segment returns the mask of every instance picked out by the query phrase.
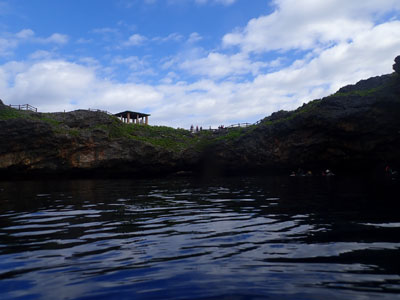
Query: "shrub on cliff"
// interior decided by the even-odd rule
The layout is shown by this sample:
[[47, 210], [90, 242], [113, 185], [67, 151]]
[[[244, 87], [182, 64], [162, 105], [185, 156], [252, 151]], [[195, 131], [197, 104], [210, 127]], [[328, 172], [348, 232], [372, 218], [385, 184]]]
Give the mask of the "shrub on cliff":
[[399, 75], [400, 73], [400, 55], [396, 57], [395, 60], [395, 64], [393, 66], [394, 71], [398, 73]]

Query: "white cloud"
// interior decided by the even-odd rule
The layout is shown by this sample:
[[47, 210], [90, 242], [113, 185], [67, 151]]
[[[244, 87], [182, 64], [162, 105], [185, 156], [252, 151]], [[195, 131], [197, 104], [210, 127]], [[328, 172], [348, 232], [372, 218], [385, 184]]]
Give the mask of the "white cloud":
[[148, 66], [148, 64], [145, 60], [140, 58], [136, 56], [122, 57], [118, 56], [114, 58], [112, 62], [115, 64], [127, 65], [130, 68], [135, 70], [140, 69], [144, 67]]
[[29, 29], [24, 29], [19, 32], [15, 34], [15, 38], [16, 38], [20, 40], [28, 41], [36, 43], [43, 43], [45, 44], [50, 43], [59, 44], [64, 44], [68, 43], [69, 37], [66, 35], [58, 33], [54, 33], [48, 37], [46, 38], [40, 37], [36, 37], [35, 33], [33, 30]]
[[95, 68], [68, 62], [61, 60], [46, 60], [30, 64], [7, 64], [0, 67], [0, 92], [7, 103], [15, 103], [19, 104], [26, 103], [36, 106], [42, 111], [56, 111], [71, 110], [81, 108], [99, 108], [117, 111], [129, 107], [133, 107], [140, 110], [153, 105], [160, 99], [159, 93], [152, 86], [137, 84], [124, 84], [112, 82], [105, 79], [101, 79], [97, 76]]
[[[293, 109], [307, 101], [327, 95], [342, 86], [368, 77], [392, 72], [393, 57], [400, 55], [400, 20], [382, 21], [380, 16], [400, 9], [400, 1], [384, 0], [343, 1], [333, 0], [276, 0], [276, 9], [273, 13], [252, 20], [243, 28], [224, 36], [222, 43], [226, 48], [218, 48], [208, 51], [190, 44], [201, 38], [196, 33], [192, 34], [177, 55], [160, 59], [158, 66], [154, 66], [146, 57], [132, 56], [115, 56], [110, 67], [93, 60], [72, 62], [56, 60], [49, 53], [37, 51], [30, 56], [36, 60], [24, 62], [11, 62], [0, 66], [0, 95], [5, 102], [14, 104], [29, 103], [38, 107], [42, 111], [58, 111], [82, 108], [97, 108], [116, 112], [128, 109], [151, 112], [151, 123], [188, 128], [191, 124], [207, 127], [246, 121], [253, 122], [279, 109]], [[125, 65], [135, 74], [159, 67], [168, 74], [157, 84], [122, 83], [105, 79], [104, 75], [111, 67], [116, 69], [118, 65]], [[10, 52], [23, 40], [36, 39], [29, 30], [18, 33], [20, 37], [4, 38], [5, 42], [0, 44], [0, 54]], [[134, 33], [127, 44], [139, 45], [152, 39]], [[199, 79], [188, 82], [183, 81], [182, 69]], [[288, 50], [295, 52], [296, 60], [285, 59]], [[261, 57], [267, 57], [272, 53], [272, 61], [261, 61]], [[170, 35], [168, 40], [173, 40], [174, 35]], [[262, 56], [257, 54], [267, 52]]]
[[43, 107], [46, 109], [57, 108], [68, 103], [68, 99], [73, 98], [82, 97], [85, 89], [94, 77], [90, 70], [77, 64], [73, 64], [62, 61], [43, 61], [32, 65], [28, 65], [22, 70], [15, 74], [13, 80], [13, 84], [5, 91], [1, 91], [12, 101], [18, 103], [27, 102], [33, 105]]
[[220, 78], [228, 76], [237, 75], [241, 75], [249, 73], [256, 75], [258, 74], [260, 69], [267, 66], [269, 64], [262, 62], [252, 61], [246, 54], [240, 53], [233, 55], [227, 55], [215, 52], [210, 52], [207, 57], [194, 60], [187, 60], [180, 64], [181, 68], [191, 73], [192, 74], [205, 76], [215, 78]]
[[[112, 82], [101, 78], [100, 71], [92, 67], [60, 60], [47, 60], [29, 64], [13, 62], [0, 66], [0, 93], [4, 102], [18, 104], [27, 102], [38, 107], [42, 111], [58, 111], [82, 108], [98, 108], [116, 112], [128, 109], [149, 111], [152, 115], [151, 123], [187, 128], [192, 124], [207, 127], [246, 121], [253, 122], [279, 109], [293, 109], [307, 101], [324, 96], [335, 91], [340, 87], [368, 77], [391, 72], [394, 57], [400, 54], [400, 21], [392, 21], [374, 27], [357, 36], [350, 42], [345, 41], [330, 48], [323, 50], [313, 57], [305, 57], [285, 68], [271, 73], [257, 74], [253, 81], [241, 82], [226, 81], [218, 82], [211, 79], [200, 79], [192, 83], [175, 81], [180, 76], [170, 71], [163, 84], [155, 85]], [[114, 63], [132, 64], [132, 68], [143, 68], [144, 62], [140, 57], [115, 58]], [[228, 60], [224, 65], [234, 65], [230, 56], [216, 55], [217, 59]], [[210, 71], [226, 75], [227, 71]]]
[[151, 86], [136, 84], [124, 84], [112, 82], [104, 79], [100, 79], [96, 74], [95, 69], [81, 65], [60, 60], [50, 60], [30, 64], [7, 64], [0, 67], [0, 93], [6, 102], [19, 104], [26, 103], [36, 106], [42, 111], [56, 111], [71, 110], [81, 108], [100, 108], [115, 111], [131, 108], [138, 109], [144, 109], [148, 106], [151, 106], [160, 99], [159, 93]]
[[227, 6], [232, 4], [236, 2], [236, 0], [196, 0], [194, 1], [198, 4], [208, 4], [206, 3], [221, 4]]
[[[42, 111], [58, 111], [82, 108], [98, 108], [116, 112], [128, 109], [151, 112], [151, 124], [161, 124], [177, 127], [188, 127], [193, 124], [205, 127], [246, 121], [253, 122], [279, 109], [293, 109], [305, 102], [328, 94], [336, 90], [341, 86], [372, 76], [391, 72], [391, 65], [400, 48], [400, 21], [393, 21], [376, 26], [354, 38], [352, 42], [343, 42], [321, 52], [315, 57], [301, 59], [289, 66], [273, 73], [257, 74], [253, 81], [239, 82], [227, 81], [217, 82], [211, 79], [200, 79], [192, 83], [176, 82], [177, 74], [170, 72], [163, 84], [155, 85], [112, 82], [101, 78], [100, 72], [90, 66], [58, 60], [41, 61], [30, 64], [9, 63], [0, 67], [0, 93], [4, 102], [18, 104], [27, 102], [38, 107]], [[115, 59], [114, 63], [132, 64], [133, 68], [142, 68], [143, 60], [133, 56]], [[221, 58], [228, 59], [227, 65], [232, 64], [230, 55]]]
[[102, 27], [104, 28], [96, 28], [91, 31], [92, 32], [98, 34], [117, 34], [118, 32], [118, 30], [114, 28], [106, 27]]
[[371, 29], [374, 25], [374, 19], [385, 13], [400, 10], [400, 2], [396, 0], [387, 0], [377, 1], [373, 0], [353, 1], [328, 0], [324, 1], [314, 0], [275, 0], [276, 10], [271, 14], [250, 20], [246, 27], [224, 36], [223, 43], [226, 47], [233, 46], [238, 46], [245, 52], [262, 52], [266, 51], [299, 49], [306, 50], [318, 47], [324, 47], [351, 39], [361, 33]]
[[7, 33], [2, 36], [0, 36], [0, 56], [9, 56], [13, 54], [13, 50], [18, 47], [18, 46], [21, 42], [34, 36], [34, 32], [30, 29], [24, 29], [14, 34], [9, 34]]
[[235, 54], [225, 54], [221, 49], [207, 53], [203, 56], [184, 59], [179, 66], [192, 74], [217, 78], [228, 77], [246, 74], [258, 75], [262, 68], [275, 66], [281, 61], [261, 62], [254, 59], [253, 53], [279, 52], [282, 57], [286, 51], [295, 50], [301, 50], [306, 52], [304, 59], [309, 60], [320, 55], [325, 50], [337, 45], [347, 44], [375, 28], [375, 22], [384, 14], [400, 8], [400, 2], [393, 0], [383, 0], [378, 3], [371, 0], [365, 0], [362, 4], [358, 1], [349, 1], [345, 3], [339, 0], [275, 0], [276, 10], [271, 14], [250, 20], [245, 28], [239, 29], [232, 33], [227, 34], [223, 37], [222, 44], [226, 48], [233, 46], [240, 46]]
[[160, 36], [152, 38], [152, 41], [160, 42], [163, 43], [171, 41], [173, 41], [177, 42], [182, 40], [183, 38], [183, 36], [181, 34], [177, 33], [172, 33], [167, 36], [163, 37], [160, 37]]
[[150, 63], [147, 59], [147, 57], [141, 58], [134, 56], [125, 57], [117, 56], [112, 60], [112, 64], [116, 65], [125, 66], [129, 68], [131, 72], [128, 77], [128, 81], [135, 81], [133, 82], [141, 81], [141, 77], [146, 76], [153, 76], [158, 74], [153, 70], [153, 69]]
[[0, 56], [12, 56], [14, 50], [24, 43], [43, 44], [57, 44], [61, 45], [67, 43], [69, 39], [67, 35], [59, 34], [60, 33], [55, 33], [50, 36], [46, 38], [36, 36], [34, 31], [30, 29], [24, 29], [14, 34], [7, 33], [3, 33], [3, 36], [0, 36]]
[[32, 60], [39, 60], [50, 59], [54, 57], [54, 53], [48, 51], [42, 50], [38, 50], [29, 55], [29, 58]]
[[52, 43], [59, 44], [61, 44], [59, 45], [68, 43], [69, 38], [68, 37], [67, 35], [56, 33], [53, 34], [47, 38], [43, 39], [39, 39], [44, 43]]
[[[195, 3], [199, 5], [212, 4], [221, 4], [225, 6], [228, 6], [236, 2], [236, 0], [166, 0], [168, 4], [173, 5], [185, 4], [189, 2], [190, 1]], [[153, 4], [157, 3], [158, 0], [144, 0], [144, 3], [147, 4]], [[128, 2], [126, 6], [128, 7], [132, 7], [134, 4], [134, 2]]]
[[290, 101], [286, 103], [283, 107], [293, 109], [304, 102], [327, 95], [348, 84], [355, 83], [356, 81], [374, 76], [392, 72], [392, 64], [394, 57], [398, 54], [400, 47], [400, 22], [396, 21], [379, 25], [357, 37], [350, 43], [345, 42], [325, 50], [311, 60], [305, 59], [298, 61], [286, 68], [273, 73], [260, 75], [255, 78], [252, 89], [256, 91], [267, 88], [272, 87], [275, 93], [279, 93], [276, 99], [282, 98], [286, 94], [290, 94]]
[[191, 33], [187, 41], [187, 42], [192, 44], [197, 42], [203, 39], [202, 38], [197, 32], [192, 32], [194, 33]]
[[8, 56], [12, 54], [12, 50], [17, 47], [18, 43], [17, 41], [13, 39], [3, 38], [0, 37], [0, 56]]
[[34, 36], [35, 34], [33, 30], [29, 29], [24, 29], [22, 30], [15, 35], [17, 38], [22, 39], [30, 38]]
[[[148, 37], [138, 34], [137, 33], [130, 36], [128, 40], [123, 43], [124, 46], [137, 46], [141, 45], [147, 41], [148, 41], [161, 44], [162, 43], [173, 42], [179, 42], [183, 40], [184, 36], [176, 32], [175, 32], [166, 36], [162, 36]], [[200, 35], [196, 33], [192, 33], [189, 37], [187, 42], [195, 42], [201, 40], [201, 39]]]
[[76, 42], [76, 43], [81, 44], [88, 44], [93, 42], [93, 40], [91, 39], [79, 38]]
[[146, 37], [139, 34], [134, 34], [129, 37], [129, 39], [123, 44], [126, 46], [136, 46], [140, 45], [146, 41], [147, 39]]

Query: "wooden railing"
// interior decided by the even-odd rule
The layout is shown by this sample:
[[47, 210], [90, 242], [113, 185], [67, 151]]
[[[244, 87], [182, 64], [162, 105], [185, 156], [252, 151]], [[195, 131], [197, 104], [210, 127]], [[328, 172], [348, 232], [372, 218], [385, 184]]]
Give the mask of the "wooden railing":
[[250, 126], [257, 125], [261, 123], [261, 120], [258, 121], [254, 123], [241, 123], [233, 124], [229, 126], [221, 126], [217, 128], [204, 128], [201, 130], [196, 130], [194, 127], [192, 131], [194, 133], [202, 131], [210, 131], [214, 132], [232, 129], [235, 128], [245, 128]]
[[18, 105], [10, 105], [12, 104], [8, 105], [12, 108], [20, 110], [27, 110], [35, 112], [37, 112], [37, 108], [32, 106], [28, 104]]
[[244, 127], [244, 128], [252, 125], [253, 125], [252, 123], [236, 123], [238, 124], [234, 124], [227, 127], [225, 128], [234, 128], [239, 127], [237, 128]]
[[262, 120], [260, 120], [254, 123], [239, 123], [235, 124], [225, 127], [223, 127], [223, 129], [238, 128], [245, 128], [251, 126], [260, 124]]

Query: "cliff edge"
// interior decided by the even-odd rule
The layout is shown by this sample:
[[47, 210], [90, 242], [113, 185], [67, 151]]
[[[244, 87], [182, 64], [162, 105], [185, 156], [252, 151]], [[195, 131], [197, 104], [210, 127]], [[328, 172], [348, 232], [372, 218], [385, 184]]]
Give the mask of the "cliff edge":
[[16, 110], [4, 105], [0, 99], [0, 176], [4, 178], [17, 177], [85, 175], [92, 176], [149, 176], [185, 171], [202, 172], [208, 174], [225, 174], [249, 172], [266, 173], [287, 172], [300, 168], [317, 172], [329, 168], [345, 173], [370, 172], [383, 169], [385, 165], [400, 168], [400, 55], [393, 66], [395, 73], [371, 78], [342, 88], [333, 95], [312, 101], [293, 111], [279, 111], [262, 120], [260, 124], [244, 128], [237, 128], [215, 132], [202, 132], [194, 135], [188, 131], [159, 126], [127, 125], [107, 113], [81, 110], [65, 113], [39, 113]]
[[256, 127], [237, 139], [214, 145], [210, 150], [205, 161], [212, 162], [213, 168], [221, 170], [251, 170], [263, 172], [270, 170], [277, 171], [282, 170], [287, 171], [300, 169], [320, 171], [329, 168], [342, 172], [360, 173], [365, 172], [373, 172], [384, 169], [385, 165], [400, 167], [400, 60], [399, 55], [395, 60], [394, 73], [362, 80], [354, 85], [345, 86], [334, 94], [324, 98], [312, 101], [293, 111], [283, 111], [277, 112], [266, 118]]

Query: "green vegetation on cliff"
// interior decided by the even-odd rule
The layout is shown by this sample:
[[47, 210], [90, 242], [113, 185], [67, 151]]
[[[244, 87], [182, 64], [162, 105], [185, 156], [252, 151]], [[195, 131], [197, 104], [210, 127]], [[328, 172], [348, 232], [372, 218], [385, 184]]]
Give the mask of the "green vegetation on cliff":
[[141, 141], [159, 147], [174, 151], [182, 151], [189, 147], [198, 145], [202, 139], [203, 135], [197, 134], [193, 134], [186, 130], [182, 129], [176, 129], [164, 126], [150, 126], [134, 124], [127, 124], [123, 123], [116, 118], [110, 125], [99, 125], [100, 128], [106, 131], [111, 139], [126, 138]]
[[18, 110], [7, 106], [3, 106], [3, 107], [0, 111], [0, 120], [19, 119], [23, 119], [40, 121], [48, 123], [52, 125], [58, 125], [61, 123], [53, 118], [51, 113], [37, 113], [30, 111], [22, 110]]
[[22, 110], [17, 110], [3, 105], [0, 111], [0, 120], [23, 119], [35, 122], [44, 122], [50, 126], [54, 134], [68, 136], [72, 138], [81, 138], [86, 139], [92, 137], [98, 137], [102, 136], [110, 140], [121, 140], [125, 139], [138, 141], [170, 151], [180, 152], [190, 148], [196, 150], [200, 151], [215, 141], [233, 139], [238, 137], [244, 133], [243, 129], [222, 130], [216, 133], [206, 130], [195, 133], [182, 129], [176, 129], [164, 126], [149, 126], [134, 124], [127, 124], [122, 122], [117, 118], [102, 112], [97, 112], [82, 110], [64, 113], [38, 113]]
[[123, 123], [117, 118], [107, 113], [82, 110], [64, 113], [36, 113], [29, 111], [18, 110], [5, 106], [0, 109], [0, 120], [23, 119], [47, 123], [56, 135], [66, 135], [72, 138], [86, 139], [91, 137], [102, 136], [110, 140], [118, 140], [123, 139], [139, 141], [168, 151], [179, 152], [189, 149], [201, 151], [210, 146], [220, 143], [228, 145], [238, 142], [243, 138], [252, 136], [255, 129], [268, 127], [283, 124], [290, 127], [289, 124], [299, 122], [307, 117], [318, 116], [324, 109], [325, 104], [351, 97], [363, 98], [368, 97], [381, 97], [388, 94], [398, 83], [398, 74], [393, 74], [361, 81], [355, 85], [344, 87], [337, 92], [325, 98], [311, 101], [293, 111], [279, 111], [266, 118], [259, 124], [244, 128], [231, 128], [214, 132], [206, 130], [196, 133], [192, 133], [187, 130], [161, 126], [147, 126]]
[[99, 111], [80, 110], [63, 113], [38, 113], [13, 109], [0, 103], [0, 171], [10, 168], [29, 170], [91, 170], [99, 169], [141, 174], [144, 172], [153, 173], [195, 170], [238, 172], [249, 170], [263, 171], [277, 169], [286, 171], [300, 167], [315, 170], [329, 168], [357, 171], [380, 167], [387, 162], [400, 168], [400, 159], [398, 152], [400, 145], [400, 76], [396, 73], [363, 80], [353, 85], [346, 86], [330, 96], [312, 101], [292, 111], [279, 111], [265, 118], [258, 124], [243, 128], [238, 127], [212, 131], [205, 130], [197, 133], [163, 126], [151, 126], [122, 123], [118, 118]]

